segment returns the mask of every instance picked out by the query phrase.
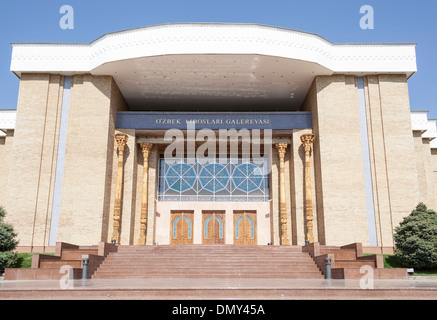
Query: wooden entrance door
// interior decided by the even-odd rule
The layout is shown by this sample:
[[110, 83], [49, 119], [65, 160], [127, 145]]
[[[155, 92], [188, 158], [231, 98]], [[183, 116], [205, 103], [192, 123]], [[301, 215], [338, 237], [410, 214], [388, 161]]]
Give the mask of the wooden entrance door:
[[202, 214], [202, 226], [203, 224], [202, 243], [205, 244], [225, 244], [225, 213], [222, 211], [204, 211]]
[[193, 212], [172, 212], [171, 217], [171, 244], [193, 244]]
[[234, 244], [249, 245], [257, 245], [256, 219], [256, 212], [252, 211], [234, 211]]

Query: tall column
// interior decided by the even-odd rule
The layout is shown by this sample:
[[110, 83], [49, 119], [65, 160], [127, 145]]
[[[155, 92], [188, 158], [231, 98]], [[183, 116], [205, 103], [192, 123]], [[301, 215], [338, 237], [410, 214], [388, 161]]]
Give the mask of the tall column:
[[152, 145], [151, 143], [140, 143], [141, 148], [143, 156], [143, 175], [142, 196], [141, 207], [140, 230], [140, 235], [138, 240], [138, 244], [146, 244], [146, 233], [148, 205], [148, 160]]
[[112, 240], [119, 244], [120, 238], [120, 224], [121, 206], [121, 202], [123, 182], [123, 170], [124, 150], [126, 143], [128, 139], [128, 136], [124, 134], [116, 134], [115, 137], [118, 147], [118, 159], [117, 178], [116, 191], [114, 208], [113, 219], [113, 231]]
[[287, 145], [287, 143], [277, 143], [276, 147], [278, 151], [280, 162], [280, 172], [279, 176], [280, 184], [280, 211], [281, 233], [281, 245], [291, 245], [288, 237], [287, 226], [286, 198], [285, 179], [285, 166], [284, 161]]
[[310, 134], [301, 136], [301, 141], [303, 145], [305, 152], [305, 216], [307, 229], [306, 238], [310, 243], [314, 243], [313, 224], [312, 196], [310, 166], [311, 150], [314, 139], [314, 135]]

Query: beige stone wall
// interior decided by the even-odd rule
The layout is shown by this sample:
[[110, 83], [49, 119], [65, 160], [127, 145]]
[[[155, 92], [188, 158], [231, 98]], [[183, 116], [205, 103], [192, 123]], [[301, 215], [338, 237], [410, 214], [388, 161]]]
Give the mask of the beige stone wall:
[[12, 149], [14, 137], [14, 130], [6, 130], [6, 137], [0, 137], [0, 206], [6, 207], [6, 202], [8, 198], [8, 182], [9, 172], [11, 167], [12, 161]]
[[[422, 197], [419, 198], [419, 200], [425, 203], [429, 209], [437, 210], [437, 190], [435, 180], [435, 169], [433, 161], [436, 161], [433, 156], [432, 151], [430, 144], [430, 139], [426, 138], [421, 138], [421, 154], [416, 154], [416, 158], [420, 157], [422, 161], [424, 169], [424, 172], [426, 176], [426, 192], [427, 198], [422, 199]], [[419, 190], [421, 189], [420, 180], [418, 180], [419, 186]]]
[[308, 98], [304, 110], [313, 112], [313, 128], [316, 138], [314, 144], [315, 172], [316, 176], [316, 201], [319, 223], [323, 220], [323, 224], [319, 231], [319, 242], [331, 245], [339, 245], [357, 241], [368, 245], [367, 216], [365, 196], [361, 141], [357, 90], [355, 76], [336, 75], [331, 77], [326, 76], [316, 77], [311, 93], [317, 97]]
[[428, 198], [426, 203], [428, 208], [432, 209], [437, 210], [437, 191], [434, 179], [434, 175], [433, 160], [430, 144], [430, 140], [427, 138], [422, 138], [422, 152], [426, 170], [426, 178], [427, 192]]
[[[304, 104], [303, 111], [313, 112], [314, 133], [316, 137], [314, 145], [314, 158], [316, 182], [316, 205], [318, 213], [319, 242], [333, 245], [358, 241], [367, 246], [368, 238], [366, 204], [364, 185], [364, 177], [358, 108], [358, 99], [355, 77], [340, 75], [329, 77], [316, 77]], [[367, 119], [376, 226], [379, 246], [393, 246], [393, 228], [417, 205], [419, 193], [417, 181], [418, 175], [411, 124], [408, 89], [406, 77], [398, 75], [365, 76], [365, 92]], [[430, 176], [429, 166], [423, 165], [423, 177]], [[417, 147], [424, 157], [423, 142], [418, 140]]]
[[434, 205], [430, 208], [432, 209], [436, 211], [437, 211], [437, 149], [431, 149], [431, 161], [432, 175], [432, 179], [434, 195]]
[[405, 76], [399, 75], [380, 75], [366, 77], [365, 84], [370, 152], [374, 193], [374, 200], [377, 228], [378, 246], [393, 246], [393, 235], [394, 229], [404, 217], [414, 209], [419, 200], [419, 195], [417, 177], [416, 158], [414, 152], [414, 141], [412, 130], [407, 80]]
[[14, 140], [11, 157], [11, 164], [8, 181], [8, 195], [4, 205], [8, 213], [8, 221], [12, 223], [18, 234], [21, 246], [42, 246], [48, 243], [51, 209], [51, 205], [55, 175], [57, 144], [62, 96], [63, 77], [58, 75], [40, 74], [22, 74], [20, 84], [17, 108], [17, 116]]
[[112, 184], [112, 173], [116, 111], [126, 110], [126, 105], [112, 77], [102, 76], [80, 75], [73, 78], [68, 126], [67, 143], [62, 191], [61, 210], [59, 225], [58, 241], [68, 242], [78, 244], [94, 244], [107, 239], [107, 233], [110, 216], [110, 200]]
[[418, 185], [419, 201], [424, 203], [430, 208], [436, 208], [436, 192], [434, 184], [434, 180], [432, 162], [432, 158], [430, 145], [430, 141], [426, 138], [422, 138], [422, 131], [413, 131], [414, 142]]

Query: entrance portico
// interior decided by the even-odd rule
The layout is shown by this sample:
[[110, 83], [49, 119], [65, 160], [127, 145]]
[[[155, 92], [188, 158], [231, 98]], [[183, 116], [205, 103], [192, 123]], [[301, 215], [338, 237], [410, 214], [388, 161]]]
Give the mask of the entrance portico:
[[[155, 129], [159, 115], [153, 113], [147, 121], [128, 117], [128, 112], [118, 117], [122, 123], [135, 127], [135, 135], [131, 134], [136, 143], [131, 146], [142, 151], [143, 159], [138, 159], [139, 164], [144, 162], [141, 182], [142, 190], [136, 191], [142, 195], [140, 234], [147, 234], [147, 240], [142, 244], [166, 244], [179, 243], [175, 236], [180, 234], [184, 218], [191, 231], [188, 243], [199, 244], [211, 241], [210, 237], [204, 238], [209, 231], [216, 233], [215, 227], [205, 226], [205, 213], [212, 212], [213, 222], [218, 221], [222, 237], [219, 241], [226, 244], [279, 244], [286, 245], [295, 244], [306, 239], [311, 239], [311, 235], [305, 233], [308, 228], [300, 220], [290, 206], [292, 196], [290, 174], [290, 169], [297, 165], [304, 170], [311, 170], [310, 159], [299, 159], [301, 144], [297, 143], [303, 134], [312, 132], [311, 128], [304, 128], [312, 123], [306, 120], [309, 114], [301, 113], [281, 113], [282, 121], [275, 122], [276, 113], [250, 113], [251, 119], [259, 119], [264, 125], [254, 124], [258, 129], [258, 136], [246, 129], [233, 130], [234, 136], [222, 136], [226, 129], [211, 130], [211, 135], [207, 135], [212, 142], [196, 137], [199, 131], [195, 131], [190, 134], [189, 129], [178, 132], [183, 135], [182, 148], [182, 158], [165, 158], [166, 153], [179, 133], [174, 131], [172, 138], [164, 137], [168, 131]], [[200, 119], [214, 119], [219, 124], [236, 115], [226, 113], [211, 113], [207, 115], [200, 113], [189, 115], [190, 121], [201, 123]], [[183, 113], [166, 113], [166, 123], [170, 123], [177, 128], [176, 124], [186, 123]], [[153, 174], [154, 182], [149, 181], [149, 156], [154, 149]], [[194, 147], [194, 155], [201, 157], [208, 153], [210, 157], [192, 159], [187, 155], [191, 143]], [[175, 212], [190, 212], [175, 222]], [[148, 193], [153, 195], [152, 206], [148, 206], [144, 199], [152, 200]], [[312, 194], [311, 184], [307, 184], [308, 190], [300, 194]], [[116, 216], [114, 216], [114, 230], [120, 227]], [[239, 213], [243, 214], [243, 222], [235, 218]], [[139, 225], [131, 220], [127, 230], [132, 230], [132, 223]], [[288, 126], [288, 130], [280, 129], [275, 129], [279, 126]], [[251, 134], [245, 136], [240, 136], [244, 130]], [[244, 121], [244, 113], [237, 117]], [[251, 234], [250, 241], [246, 239], [246, 234]], [[308, 160], [308, 168], [305, 167], [304, 161]], [[220, 218], [213, 216], [220, 211]], [[189, 141], [187, 137], [194, 137], [194, 141]], [[225, 145], [225, 151], [220, 153], [221, 148]], [[293, 154], [298, 158], [296, 164]], [[122, 189], [122, 184], [116, 187]], [[217, 157], [211, 158], [212, 153]]]

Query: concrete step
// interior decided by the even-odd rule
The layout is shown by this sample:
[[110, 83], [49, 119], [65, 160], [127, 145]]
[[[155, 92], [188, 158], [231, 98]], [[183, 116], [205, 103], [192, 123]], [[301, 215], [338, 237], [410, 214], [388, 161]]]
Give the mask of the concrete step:
[[74, 268], [82, 268], [82, 261], [80, 260], [45, 260], [47, 261], [42, 260], [41, 262], [40, 260], [40, 269], [51, 268], [58, 268], [58, 269], [64, 266], [70, 266]]
[[325, 279], [320, 273], [314, 272], [303, 272], [297, 273], [293, 272], [287, 273], [280, 273], [282, 274], [274, 273], [269, 274], [263, 273], [186, 273], [173, 273], [173, 276], [166, 273], [142, 274], [144, 273], [134, 274], [106, 273], [99, 273], [94, 275], [91, 279], [134, 279], [157, 278], [226, 278], [240, 278], [273, 279]]
[[187, 261], [208, 262], [220, 262], [220, 261], [229, 263], [236, 262], [261, 263], [265, 262], [278, 263], [296, 263], [308, 261], [310, 257], [282, 258], [254, 257], [211, 256], [199, 257], [174, 257], [168, 256], [164, 257], [152, 256], [142, 256], [134, 257], [130, 256], [114, 255], [109, 255], [106, 259], [106, 261], [129, 261], [135, 263], [148, 262], [148, 261], [156, 263], [165, 262], [171, 262], [178, 263]]
[[77, 250], [65, 249], [67, 250], [63, 250], [62, 253], [61, 259], [64, 260], [80, 260], [82, 259], [82, 255], [92, 254], [96, 255], [98, 254], [98, 250], [96, 249], [81, 249]]
[[186, 252], [227, 252], [225, 251], [234, 252], [302, 252], [301, 247], [260, 246], [249, 246], [227, 245], [172, 245], [170, 246], [118, 246], [118, 252], [148, 252], [152, 251], [167, 252], [177, 252], [182, 250]]
[[122, 265], [110, 263], [100, 264], [100, 269], [112, 268], [113, 269], [126, 270], [135, 269], [152, 270], [158, 268], [165, 269], [163, 268], [173, 269], [177, 269], [182, 268], [186, 269], [191, 268], [195, 268], [212, 269], [210, 268], [224, 269], [229, 268], [246, 270], [259, 269], [266, 270], [264, 269], [287, 270], [291, 270], [310, 269], [319, 270], [315, 264], [310, 264], [284, 265], [241, 265], [219, 264], [177, 264], [179, 265], [171, 264], [162, 264], [138, 265], [132, 264], [130, 265], [126, 264]]
[[175, 267], [185, 267], [183, 268], [201, 266], [209, 267], [220, 266], [225, 267], [229, 266], [246, 268], [254, 266], [255, 267], [279, 267], [286, 268], [307, 267], [316, 266], [315, 262], [309, 261], [303, 261], [299, 263], [282, 263], [268, 262], [255, 264], [248, 262], [241, 262], [227, 263], [223, 261], [219, 262], [203, 262], [201, 263], [197, 261], [186, 261], [182, 263], [166, 262], [167, 261], [158, 263], [151, 261], [147, 261], [140, 263], [134, 263], [130, 261], [121, 261], [107, 260], [102, 263], [102, 266], [108, 267], [121, 268], [134, 268], [139, 267], [143, 268], [160, 266], [162, 267], [166, 266]]
[[372, 267], [373, 268], [375, 267], [375, 263], [374, 261], [358, 260], [360, 261], [341, 260], [335, 260], [335, 263], [334, 268], [360, 268], [363, 266], [367, 265]]
[[[5, 280], [18, 280], [22, 281], [27, 280], [36, 280], [40, 281], [45, 280], [51, 280], [65, 278], [67, 271], [66, 269], [61, 269], [57, 267], [55, 268], [15, 268], [7, 269], [7, 272], [5, 274]], [[77, 268], [73, 268], [73, 277], [76, 279], [80, 279], [82, 275], [82, 269]]]
[[173, 267], [180, 268], [178, 267], [188, 268], [201, 266], [206, 267], [239, 267], [243, 268], [260, 267], [264, 267], [269, 268], [273, 267], [286, 268], [292, 268], [303, 267], [307, 268], [312, 267], [316, 267], [316, 264], [312, 261], [302, 261], [298, 263], [280, 262], [268, 261], [261, 263], [255, 263], [248, 261], [237, 261], [233, 262], [225, 261], [205, 261], [189, 260], [181, 262], [177, 261], [164, 261], [160, 262], [148, 261], [138, 262], [126, 260], [121, 261], [107, 260], [100, 265], [105, 267], [126, 268], [130, 268], [165, 267]]
[[222, 254], [245, 255], [257, 255], [262, 254], [275, 256], [276, 255], [300, 255], [304, 252], [298, 251], [243, 251], [221, 250], [213, 250], [209, 251], [201, 250], [186, 250], [180, 249], [182, 250], [178, 250], [172, 251], [167, 250], [139, 251], [118, 251], [118, 253], [127, 254], [131, 253], [132, 254], [139, 254], [144, 253], [148, 254], [152, 253], [157, 254], [180, 254], [182, 253], [199, 255], [206, 254]]
[[205, 253], [187, 252], [182, 251], [173, 253], [167, 252], [162, 253], [158, 252], [140, 252], [136, 253], [126, 252], [111, 253], [111, 255], [116, 256], [118, 255], [135, 257], [142, 256], [150, 256], [167, 257], [165, 256], [180, 257], [188, 256], [192, 257], [213, 256], [221, 256], [244, 257], [244, 258], [255, 257], [283, 258], [305, 257], [309, 255], [306, 253], [265, 253], [261, 252], [255, 253], [244, 253], [222, 252], [213, 252]]
[[122, 268], [115, 266], [107, 266], [107, 265], [101, 268], [101, 272], [107, 271], [114, 272], [154, 272], [158, 271], [167, 272], [177, 272], [189, 270], [198, 271], [214, 272], [216, 271], [225, 272], [229, 270], [234, 271], [239, 271], [250, 272], [254, 271], [273, 272], [293, 272], [310, 271], [319, 272], [318, 268], [314, 266], [313, 268], [309, 268], [305, 266], [289, 267], [287, 268], [275, 266], [243, 266], [245, 267], [237, 266], [229, 266], [225, 265], [221, 266], [191, 266], [188, 268], [185, 266], [157, 266], [151, 267], [134, 266]]
[[321, 248], [320, 251], [320, 255], [329, 254], [334, 254], [335, 260], [356, 260], [356, 251], [353, 249], [342, 249], [338, 248], [332, 249], [332, 248], [328, 250], [328, 249]]

